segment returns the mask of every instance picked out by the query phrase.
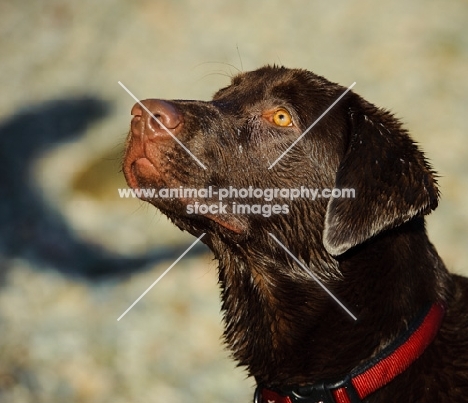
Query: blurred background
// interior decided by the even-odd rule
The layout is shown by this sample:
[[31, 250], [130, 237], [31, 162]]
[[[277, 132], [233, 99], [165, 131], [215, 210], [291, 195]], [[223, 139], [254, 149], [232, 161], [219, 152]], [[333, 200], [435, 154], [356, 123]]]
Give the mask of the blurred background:
[[120, 79], [138, 98], [209, 99], [217, 89], [228, 84], [233, 73], [274, 63], [311, 70], [347, 87], [356, 80], [354, 90], [375, 104], [390, 109], [400, 117], [439, 172], [442, 200], [437, 212], [428, 218], [428, 232], [451, 271], [468, 274], [468, 137], [468, 79], [468, 3], [464, 0], [371, 1], [279, 0], [196, 1], [52, 0], [23, 1], [0, 0], [0, 307], [0, 403], [203, 402], [250, 402], [254, 383], [231, 361], [221, 342], [222, 330], [215, 261], [207, 250], [200, 246], [186, 257], [119, 322], [116, 318], [167, 268], [194, 239], [175, 228], [153, 208], [139, 201], [119, 199], [117, 188], [126, 186], [119, 168], [133, 101], [117, 83]]

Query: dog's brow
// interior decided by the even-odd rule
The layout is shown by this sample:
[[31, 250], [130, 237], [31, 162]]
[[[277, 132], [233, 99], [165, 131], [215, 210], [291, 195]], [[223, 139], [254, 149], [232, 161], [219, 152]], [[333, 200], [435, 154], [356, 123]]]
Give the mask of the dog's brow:
[[268, 168], [269, 170], [273, 167], [302, 139], [320, 120], [351, 90], [355, 85], [357, 83], [355, 82], [350, 86], [322, 113], [304, 132], [275, 160]]

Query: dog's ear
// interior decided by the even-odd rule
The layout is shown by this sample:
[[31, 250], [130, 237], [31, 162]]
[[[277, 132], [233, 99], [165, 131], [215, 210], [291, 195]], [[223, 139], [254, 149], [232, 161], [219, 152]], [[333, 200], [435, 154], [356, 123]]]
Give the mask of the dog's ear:
[[339, 189], [355, 189], [355, 198], [333, 198], [329, 201], [326, 214], [323, 240], [326, 250], [332, 255], [337, 256], [383, 231], [397, 226], [409, 220], [414, 216], [427, 214], [437, 207], [439, 194], [435, 174], [421, 152], [397, 120], [391, 114], [372, 105], [355, 95], [354, 104], [349, 110], [349, 144], [337, 171], [335, 187]]

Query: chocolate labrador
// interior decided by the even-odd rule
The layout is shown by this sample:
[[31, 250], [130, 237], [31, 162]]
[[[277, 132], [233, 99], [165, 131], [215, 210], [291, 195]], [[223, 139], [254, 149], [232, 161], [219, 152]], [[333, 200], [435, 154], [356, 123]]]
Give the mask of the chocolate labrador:
[[437, 207], [439, 195], [435, 172], [396, 118], [345, 88], [308, 71], [269, 66], [235, 76], [229, 86], [218, 91], [210, 102], [185, 100], [168, 101], [149, 99], [135, 106], [122, 170], [130, 187], [153, 191], [142, 197], [167, 215], [178, 227], [198, 237], [210, 247], [219, 263], [219, 279], [225, 323], [224, 338], [234, 357], [258, 383], [253, 401], [265, 403], [354, 403], [358, 402], [439, 403], [468, 402], [468, 279], [449, 273], [426, 235], [424, 217]]

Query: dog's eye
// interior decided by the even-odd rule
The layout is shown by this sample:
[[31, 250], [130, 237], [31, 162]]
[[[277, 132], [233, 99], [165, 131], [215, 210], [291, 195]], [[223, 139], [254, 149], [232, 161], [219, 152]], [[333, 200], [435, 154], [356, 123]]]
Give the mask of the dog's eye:
[[288, 111], [284, 109], [277, 109], [279, 110], [275, 111], [272, 117], [273, 122], [278, 126], [283, 127], [292, 126], [292, 117]]

